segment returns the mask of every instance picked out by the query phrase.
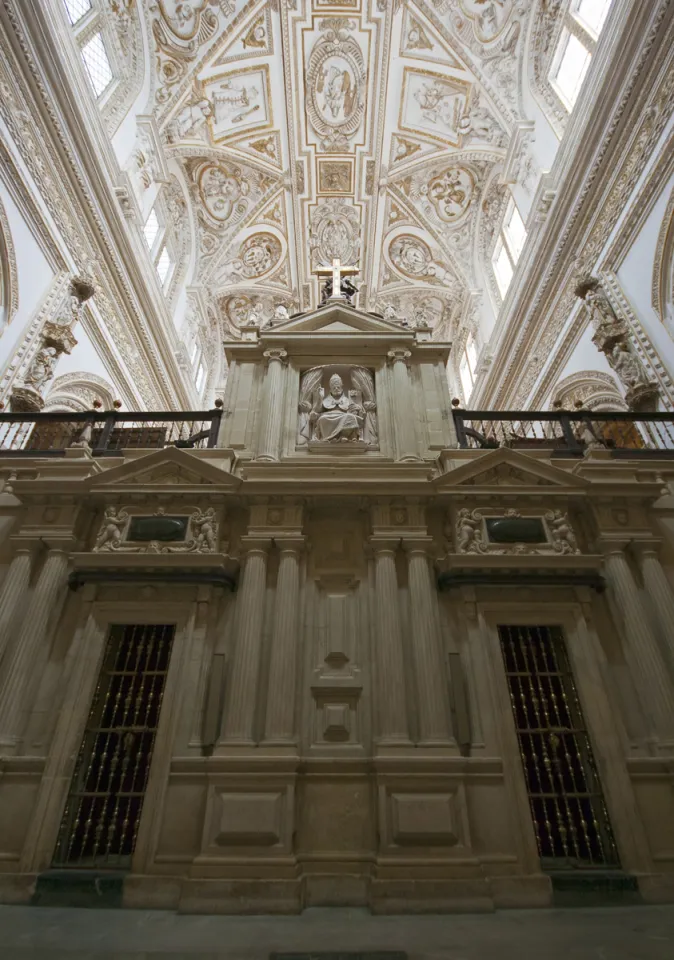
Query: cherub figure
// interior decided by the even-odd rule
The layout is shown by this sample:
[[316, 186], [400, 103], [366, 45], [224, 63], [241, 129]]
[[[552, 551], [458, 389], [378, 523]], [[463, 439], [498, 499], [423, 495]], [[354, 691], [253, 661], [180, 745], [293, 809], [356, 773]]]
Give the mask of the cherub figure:
[[456, 523], [456, 540], [458, 553], [484, 553], [485, 546], [482, 539], [481, 525], [483, 517], [476, 509], [472, 511], [468, 508], [462, 508], [458, 511]]
[[214, 508], [210, 507], [205, 512], [197, 511], [191, 518], [192, 528], [196, 533], [194, 549], [198, 552], [215, 552], [217, 544], [216, 541], [217, 527]]
[[562, 554], [571, 554], [579, 552], [576, 539], [575, 534], [569, 522], [567, 514], [557, 509], [546, 514], [546, 519], [548, 523], [555, 551]]
[[105, 509], [103, 522], [94, 547], [94, 552], [110, 551], [118, 548], [122, 541], [122, 531], [129, 518], [128, 512], [122, 510], [118, 514], [115, 507], [111, 506]]

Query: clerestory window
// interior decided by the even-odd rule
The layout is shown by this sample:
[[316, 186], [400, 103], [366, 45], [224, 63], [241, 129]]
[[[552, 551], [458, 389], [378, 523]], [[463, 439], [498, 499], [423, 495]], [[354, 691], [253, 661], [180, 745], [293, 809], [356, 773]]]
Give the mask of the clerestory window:
[[610, 8], [611, 0], [572, 0], [564, 16], [563, 27], [552, 62], [549, 77], [551, 85], [567, 110], [571, 112], [576, 102], [596, 48], [596, 44]]
[[166, 291], [175, 266], [174, 258], [171, 253], [170, 245], [163, 214], [153, 207], [148, 216], [142, 231], [149, 251], [152, 262], [163, 290]]
[[525, 226], [513, 197], [511, 197], [506, 210], [492, 259], [492, 263], [499, 290], [502, 298], [505, 297], [514, 273], [515, 268], [525, 243], [527, 234]]
[[77, 47], [89, 82], [95, 98], [100, 100], [113, 84], [115, 76], [105, 35], [106, 29], [99, 5], [101, 0], [64, 0], [65, 11], [72, 28], [73, 37]]
[[469, 402], [475, 384], [478, 355], [477, 346], [473, 334], [469, 333], [462, 352], [459, 367], [459, 373], [465, 403]]

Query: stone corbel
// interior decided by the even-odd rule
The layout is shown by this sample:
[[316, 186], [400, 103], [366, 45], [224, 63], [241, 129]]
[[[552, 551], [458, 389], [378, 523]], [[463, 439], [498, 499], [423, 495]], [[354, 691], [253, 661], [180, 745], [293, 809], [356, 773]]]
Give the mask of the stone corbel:
[[67, 312], [45, 322], [40, 332], [40, 337], [37, 348], [21, 382], [16, 385], [10, 396], [10, 408], [12, 412], [38, 412], [43, 409], [45, 402], [43, 392], [47, 383], [53, 379], [55, 366], [62, 353], [70, 354], [77, 343], [72, 331], [72, 326], [79, 320], [82, 306], [94, 293], [94, 286], [88, 278], [76, 275], [70, 279]]
[[584, 302], [590, 320], [595, 330], [592, 340], [595, 345], [604, 355], [625, 389], [625, 399], [630, 410], [637, 412], [654, 412], [657, 408], [660, 392], [656, 382], [651, 380], [633, 345], [628, 322], [623, 318], [618, 316], [610, 302], [599, 280], [590, 276], [582, 277], [575, 289], [576, 296]]

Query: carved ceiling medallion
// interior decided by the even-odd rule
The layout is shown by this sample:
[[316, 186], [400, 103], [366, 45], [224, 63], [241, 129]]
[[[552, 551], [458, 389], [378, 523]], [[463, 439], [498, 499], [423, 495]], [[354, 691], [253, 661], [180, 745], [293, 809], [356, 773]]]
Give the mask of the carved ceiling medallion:
[[475, 181], [471, 172], [463, 167], [449, 167], [441, 174], [432, 179], [424, 190], [433, 205], [440, 219], [447, 223], [455, 223], [462, 218], [468, 209], [473, 198], [475, 187]]
[[209, 163], [202, 168], [198, 176], [198, 189], [201, 200], [205, 208], [212, 218], [219, 223], [224, 223], [229, 220], [236, 205], [242, 205], [245, 211], [245, 201], [241, 200], [249, 194], [249, 182], [243, 177], [240, 169], [236, 167], [229, 167], [222, 164]]
[[410, 279], [430, 283], [441, 283], [446, 280], [454, 280], [453, 276], [448, 269], [435, 258], [429, 246], [419, 237], [409, 234], [401, 234], [391, 241], [388, 250], [390, 261], [398, 272], [403, 276]]
[[362, 51], [356, 40], [348, 32], [356, 28], [356, 22], [341, 17], [323, 21], [321, 25], [325, 30], [324, 35], [317, 40], [310, 54], [306, 77], [307, 91], [307, 113], [313, 129], [323, 138], [321, 147], [328, 151], [340, 151], [346, 148], [350, 137], [358, 130], [365, 109], [365, 95], [364, 86], [366, 74]]

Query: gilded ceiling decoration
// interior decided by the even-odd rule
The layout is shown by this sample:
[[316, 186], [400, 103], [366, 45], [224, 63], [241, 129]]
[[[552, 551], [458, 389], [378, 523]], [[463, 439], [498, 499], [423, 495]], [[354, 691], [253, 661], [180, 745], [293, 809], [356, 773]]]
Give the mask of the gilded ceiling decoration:
[[[196, 253], [188, 282], [219, 308], [225, 328], [235, 332], [253, 306], [272, 316], [281, 294], [285, 305], [306, 311], [320, 302], [316, 268], [336, 258], [359, 267], [360, 306], [367, 309], [425, 310], [429, 324], [439, 332], [449, 316], [459, 315], [471, 292], [494, 284], [487, 274], [495, 237], [506, 163], [524, 120], [521, 90], [526, 29], [532, 5], [524, 0], [193, 0], [157, 0], [143, 7], [155, 48], [149, 106], [171, 174], [181, 178], [192, 209], [184, 221]], [[521, 168], [530, 180], [538, 174], [528, 159], [509, 158], [510, 170]]]

